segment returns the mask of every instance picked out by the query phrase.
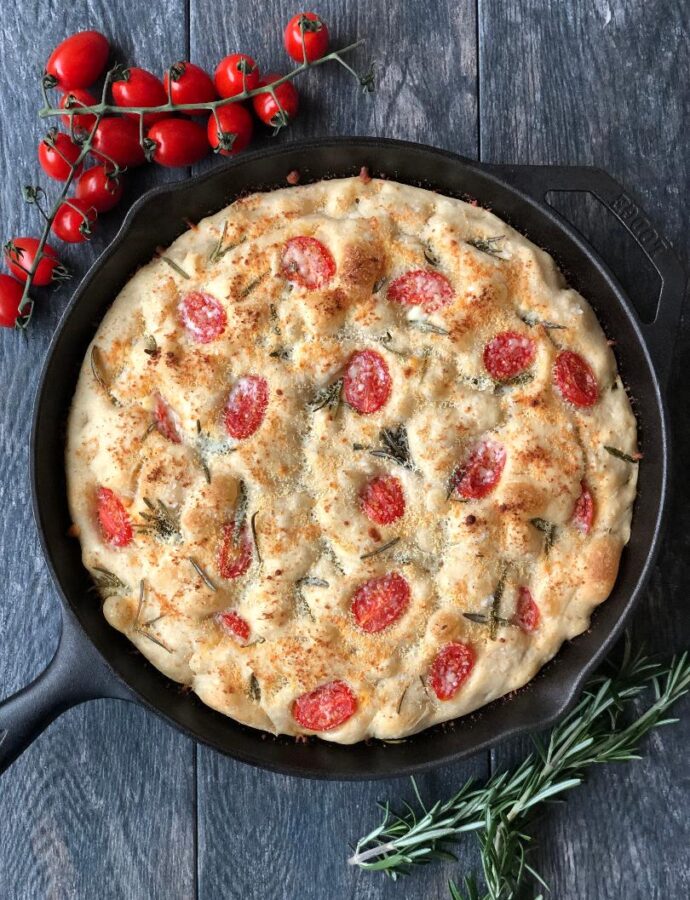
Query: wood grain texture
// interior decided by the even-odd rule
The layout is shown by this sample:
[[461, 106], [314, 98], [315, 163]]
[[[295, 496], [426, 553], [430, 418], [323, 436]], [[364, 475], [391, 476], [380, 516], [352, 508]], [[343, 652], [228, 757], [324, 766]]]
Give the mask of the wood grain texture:
[[[0, 791], [0, 895], [5, 900], [62, 900], [66, 898], [189, 898], [195, 883], [194, 840], [194, 749], [192, 743], [140, 709], [121, 703], [98, 701], [72, 710], [56, 722], [3, 777]], [[53, 293], [42, 292], [34, 323], [25, 338], [0, 328], [0, 367], [4, 392], [0, 413], [0, 452], [4, 463], [0, 487], [0, 584], [0, 694], [10, 694], [37, 675], [48, 661], [56, 645], [59, 622], [58, 601], [39, 548], [31, 510], [28, 478], [29, 430], [34, 392], [47, 345], [72, 289], [69, 285]], [[116, 5], [99, 0], [59, 4], [31, 1], [21, 5], [3, 4], [0, 31], [4, 77], [0, 86], [0, 162], [3, 174], [0, 190], [4, 240], [12, 235], [37, 233], [37, 212], [21, 202], [21, 185], [43, 180], [35, 158], [35, 146], [46, 129], [38, 120], [40, 67], [55, 43], [75, 30], [96, 26], [113, 39], [119, 56], [158, 69], [167, 57], [185, 53], [184, 7], [181, 0], [177, 15], [168, 0], [148, 0], [136, 16], [123, 18]], [[91, 244], [64, 252], [78, 278], [116, 232], [128, 203], [103, 218]], [[165, 171], [132, 173], [127, 195], [129, 202], [145, 187], [170, 177]]]
[[[681, 253], [686, 253], [690, 222], [685, 196], [690, 180], [687, 146], [690, 9], [680, 0], [649, 5], [640, 0], [592, 0], [559, 4], [540, 0], [401, 0], [390, 4], [331, 0], [314, 5], [330, 24], [334, 45], [367, 36], [367, 48], [356, 57], [362, 69], [371, 56], [377, 63], [377, 94], [365, 97], [335, 65], [301, 78], [302, 114], [279, 142], [324, 134], [371, 134], [422, 141], [495, 162], [597, 164], [639, 194], [648, 212]], [[360, 784], [306, 782], [254, 770], [194, 745], [140, 709], [104, 700], [68, 712], [3, 776], [0, 794], [0, 896], [3, 900], [164, 898], [320, 900], [445, 897], [448, 876], [459, 877], [478, 862], [472, 837], [458, 847], [459, 864], [433, 864], [400, 884], [346, 867], [347, 846], [378, 822], [375, 800], [411, 796], [408, 780]], [[116, 40], [122, 58], [156, 69], [187, 55], [210, 70], [223, 54], [243, 49], [255, 55], [263, 69], [286, 70], [280, 30], [296, 7], [280, 0], [250, 5], [234, 0], [81, 0], [66, 7], [48, 0], [29, 0], [23, 7], [7, 6], [0, 20], [3, 72], [13, 74], [0, 84], [0, 162], [5, 177], [0, 185], [1, 217], [16, 234], [35, 231], [34, 213], [20, 202], [19, 187], [37, 178], [33, 144], [40, 138], [36, 65], [57, 40], [77, 28], [97, 27]], [[605, 768], [538, 823], [536, 863], [560, 900], [690, 896], [687, 811], [690, 790], [685, 759], [690, 732], [687, 701], [683, 723], [653, 736], [642, 763]], [[57, 601], [40, 553], [30, 509], [27, 471], [29, 419], [39, 364], [71, 289], [67, 287], [44, 299], [27, 340], [0, 333], [0, 368], [6, 395], [0, 411], [0, 445], [4, 466], [0, 482], [0, 674], [1, 694], [11, 693], [38, 673], [51, 654], [58, 625]], [[690, 433], [682, 366], [690, 353], [690, 325], [686, 319], [680, 332], [674, 379], [669, 395], [677, 448], [672, 516], [662, 556], [634, 626], [635, 637], [664, 652], [690, 644], [690, 618], [682, 602], [690, 582], [687, 553]], [[590, 201], [560, 197], [553, 200], [618, 261], [624, 284], [643, 302], [652, 289], [620, 234]], [[446, 798], [469, 774], [479, 778], [522, 757], [527, 742], [513, 740], [491, 754], [419, 778], [420, 791], [430, 800]], [[65, 253], [81, 273], [117, 229], [127, 203], [105, 218], [92, 246]], [[146, 185], [185, 175], [159, 169], [133, 173], [126, 200], [131, 202]]]
[[[588, 164], [606, 169], [633, 191], [687, 264], [690, 217], [685, 197], [690, 179], [690, 158], [687, 151], [690, 98], [685, 87], [690, 61], [687, 35], [690, 11], [686, 3], [645, 4], [636, 0], [557, 4], [536, 0], [480, 0], [480, 77], [482, 158], [488, 161]], [[690, 895], [690, 824], [687, 816], [690, 788], [685, 759], [690, 733], [689, 702], [681, 703], [682, 723], [652, 736], [643, 762], [598, 770], [586, 787], [571, 794], [566, 805], [550, 811], [534, 831], [538, 846], [534, 862], [552, 888], [552, 896], [578, 900], [594, 898], [684, 897]], [[690, 324], [686, 316], [679, 334], [673, 383], [668, 392], [676, 448], [670, 521], [659, 563], [632, 625], [633, 637], [665, 655], [690, 646], [690, 617], [686, 600], [690, 569], [685, 542], [690, 527], [688, 457], [690, 449], [686, 386], [683, 371], [690, 349]], [[639, 253], [594, 200], [554, 197], [555, 206], [576, 223], [608, 259], [635, 301], [649, 312], [658, 294], [658, 279], [650, 274]], [[495, 769], [517, 761], [527, 749], [527, 741], [516, 741], [494, 751]]]

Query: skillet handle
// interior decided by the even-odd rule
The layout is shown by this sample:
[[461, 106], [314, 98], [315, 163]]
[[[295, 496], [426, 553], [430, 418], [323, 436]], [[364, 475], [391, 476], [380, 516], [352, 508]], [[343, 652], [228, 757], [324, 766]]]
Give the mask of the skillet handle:
[[0, 775], [4, 772], [56, 717], [69, 708], [87, 700], [107, 697], [128, 700], [134, 699], [126, 689], [107, 668], [70, 614], [63, 610], [61, 634], [56, 652], [46, 669], [31, 683], [0, 703]]
[[507, 180], [542, 203], [549, 191], [587, 192], [597, 198], [619, 221], [631, 235], [652, 264], [662, 282], [654, 321], [647, 325], [638, 320], [638, 324], [645, 337], [662, 385], [666, 386], [670, 374], [675, 340], [686, 288], [686, 275], [677, 256], [670, 245], [654, 226], [639, 204], [624, 187], [605, 171], [593, 167], [545, 166], [496, 166]]

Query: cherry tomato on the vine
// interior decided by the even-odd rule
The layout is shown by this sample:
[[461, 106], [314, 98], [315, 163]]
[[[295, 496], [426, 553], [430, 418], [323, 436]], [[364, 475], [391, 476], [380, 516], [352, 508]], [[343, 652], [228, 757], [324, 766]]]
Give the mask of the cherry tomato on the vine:
[[[99, 102], [90, 91], [84, 89], [76, 88], [64, 94], [60, 101], [60, 107], [64, 109], [77, 109], [81, 107], [94, 106]], [[90, 131], [94, 126], [96, 119], [95, 114], [76, 114], [72, 116], [62, 115], [62, 121], [69, 130], [71, 120], [73, 129], [83, 131]]]
[[167, 118], [157, 123], [150, 128], [147, 134], [151, 157], [156, 163], [168, 167], [175, 167], [192, 165], [200, 160], [208, 153], [209, 145], [205, 129], [201, 125], [186, 119]]
[[23, 287], [20, 282], [6, 274], [0, 274], [0, 327], [6, 327], [10, 328], [15, 326], [19, 307], [23, 293]]
[[260, 76], [258, 66], [252, 57], [242, 53], [236, 53], [227, 56], [220, 61], [214, 73], [214, 82], [217, 93], [223, 98], [228, 98], [256, 88], [259, 84]]
[[134, 167], [145, 163], [145, 154], [139, 140], [139, 128], [138, 123], [131, 119], [127, 118], [112, 117], [103, 119], [96, 129], [92, 143], [91, 152], [96, 158], [107, 163], [114, 163], [123, 168]]
[[[38, 250], [39, 239], [31, 237], [19, 237], [13, 239], [5, 244], [4, 249], [6, 261], [11, 272], [20, 282], [25, 282], [32, 267]], [[44, 244], [42, 255], [33, 277], [33, 285], [38, 286], [45, 286], [54, 280], [58, 280], [66, 274], [59, 260], [57, 252], [48, 244]]]
[[251, 141], [253, 130], [253, 123], [251, 115], [246, 108], [238, 103], [218, 108], [215, 114], [211, 113], [207, 126], [207, 140], [216, 153], [226, 156], [234, 155], [248, 146]]
[[326, 54], [329, 44], [329, 32], [327, 26], [317, 14], [311, 12], [296, 14], [287, 24], [284, 34], [284, 43], [288, 55], [298, 63], [311, 62], [321, 58]]
[[[180, 61], [171, 66], [169, 70], [164, 73], [163, 83], [167, 93], [170, 82], [170, 95], [173, 103], [180, 104], [205, 103], [218, 99], [212, 78], [200, 67], [187, 61]], [[179, 110], [187, 116], [203, 115], [208, 111], [204, 109]]]
[[[277, 130], [285, 126], [297, 115], [299, 103], [298, 93], [292, 82], [286, 81], [274, 88], [275, 98], [268, 92], [258, 94], [252, 98], [253, 106], [256, 114], [265, 124], [273, 127]], [[282, 77], [280, 74], [271, 73], [260, 79], [260, 86], [270, 85]]]
[[[164, 105], [167, 101], [167, 93], [162, 81], [149, 71], [136, 67], [130, 67], [123, 70], [119, 78], [112, 83], [112, 94], [115, 105], [121, 107], [148, 107]], [[148, 113], [143, 116], [144, 125], [148, 126], [166, 117], [167, 113]], [[139, 114], [126, 112], [126, 116], [138, 122]]]
[[104, 213], [114, 208], [120, 200], [124, 191], [122, 176], [112, 174], [106, 165], [97, 165], [87, 170], [81, 175], [76, 184], [75, 193], [76, 197], [90, 205], [99, 213]]
[[97, 221], [97, 212], [93, 206], [78, 198], [73, 198], [60, 204], [52, 226], [53, 232], [62, 240], [69, 243], [80, 243], [90, 238]]
[[[81, 147], [66, 134], [52, 131], [38, 144], [38, 157], [41, 167], [48, 176], [59, 181], [64, 181], [69, 177], [72, 165], [76, 162], [81, 152]], [[81, 172], [83, 167], [80, 162], [76, 175]]]
[[74, 34], [59, 44], [52, 52], [45, 66], [45, 72], [55, 80], [54, 85], [64, 90], [71, 90], [75, 88], [88, 88], [98, 79], [106, 66], [110, 49], [108, 41], [102, 33], [95, 31], [83, 31]]

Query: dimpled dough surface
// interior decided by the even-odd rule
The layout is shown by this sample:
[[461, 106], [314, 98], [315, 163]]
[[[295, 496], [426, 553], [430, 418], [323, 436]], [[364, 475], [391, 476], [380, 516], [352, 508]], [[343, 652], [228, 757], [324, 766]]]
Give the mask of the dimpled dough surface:
[[[86, 566], [100, 583], [105, 615], [163, 674], [192, 688], [205, 703], [240, 722], [275, 733], [314, 733], [345, 744], [372, 736], [392, 740], [467, 713], [527, 683], [564, 642], [587, 629], [591, 611], [610, 594], [630, 525], [637, 466], [606, 451], [607, 444], [633, 456], [637, 450], [635, 418], [604, 334], [587, 302], [565, 283], [550, 257], [489, 212], [474, 205], [394, 182], [351, 178], [249, 196], [197, 224], [131, 278], [106, 315], [83, 364], [69, 421], [66, 465], [71, 512]], [[596, 401], [585, 407], [568, 401], [556, 383], [557, 358], [564, 350], [581, 355], [596, 380]], [[485, 346], [505, 331], [532, 353], [520, 376], [496, 380], [487, 370]], [[361, 496], [374, 479], [395, 477], [405, 510], [392, 522], [376, 523]], [[358, 615], [377, 590], [358, 591], [364, 583], [393, 572], [404, 589], [383, 622]], [[119, 500], [125, 538], [115, 540], [99, 509], [104, 488]], [[216, 301], [190, 324], [184, 306], [197, 292]], [[463, 490], [478, 447], [493, 448], [475, 476], [475, 492]], [[410, 272], [428, 293], [401, 297], [397, 279]], [[229, 425], [230, 393], [254, 413]], [[312, 691], [335, 683], [346, 696], [343, 706]], [[577, 516], [585, 486], [593, 502], [586, 526]], [[298, 712], [305, 696], [326, 718], [307, 719]], [[407, 441], [408, 454], [387, 451], [390, 434]], [[450, 646], [461, 653], [461, 671], [443, 664]], [[531, 597], [532, 616], [521, 614], [521, 596]], [[373, 385], [361, 371], [374, 359]], [[372, 395], [379, 408], [362, 412]]]

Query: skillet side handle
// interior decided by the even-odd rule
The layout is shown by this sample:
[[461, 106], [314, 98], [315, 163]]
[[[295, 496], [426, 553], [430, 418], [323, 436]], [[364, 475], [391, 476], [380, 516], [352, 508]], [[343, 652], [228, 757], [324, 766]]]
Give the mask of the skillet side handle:
[[638, 323], [645, 336], [662, 385], [666, 387], [670, 374], [674, 347], [686, 286], [686, 275], [678, 258], [669, 243], [654, 226], [636, 199], [610, 175], [602, 170], [590, 167], [508, 166], [496, 167], [509, 182], [542, 203], [549, 191], [586, 192], [596, 197], [618, 220], [627, 230], [650, 261], [660, 278], [661, 287], [654, 321], [650, 324]]
[[122, 699], [133, 699], [126, 689], [107, 669], [95, 650], [68, 613], [63, 610], [61, 634], [56, 652], [46, 669], [31, 683], [0, 703], [0, 775], [4, 772], [56, 717], [69, 708], [87, 700], [108, 697]]

